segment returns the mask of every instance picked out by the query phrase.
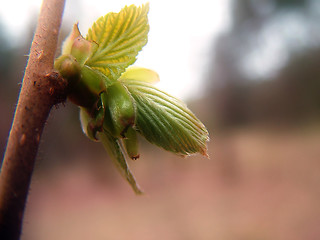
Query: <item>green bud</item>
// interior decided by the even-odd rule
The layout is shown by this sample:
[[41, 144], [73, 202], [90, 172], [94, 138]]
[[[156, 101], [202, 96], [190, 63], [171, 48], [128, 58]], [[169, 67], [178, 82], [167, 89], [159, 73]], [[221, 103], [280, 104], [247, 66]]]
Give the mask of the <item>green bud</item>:
[[129, 157], [133, 160], [137, 160], [140, 156], [138, 146], [138, 141], [137, 134], [136, 130], [131, 127], [130, 126], [125, 134], [125, 138], [123, 139], [123, 143], [126, 151]]
[[95, 42], [87, 40], [82, 36], [80, 32], [77, 24], [74, 24], [73, 30], [72, 30], [70, 34], [65, 41], [63, 45], [63, 49], [62, 54], [65, 55], [72, 55], [81, 66], [85, 63], [96, 49], [99, 46]]
[[68, 81], [68, 84], [69, 88], [72, 88], [75, 83], [79, 80], [81, 72], [81, 68], [80, 66], [74, 57], [70, 55], [63, 55], [56, 59], [56, 60], [54, 64], [54, 68], [60, 73], [62, 77]]
[[103, 130], [104, 112], [104, 108], [100, 105], [97, 109], [92, 112], [88, 112], [88, 109], [80, 107], [80, 118], [81, 126], [83, 131], [91, 140], [96, 141], [98, 140], [96, 136], [97, 131], [98, 132], [102, 132]]
[[91, 53], [91, 43], [83, 38], [81, 35], [80, 37], [76, 38], [72, 46], [71, 51], [71, 55], [74, 56], [80, 65], [83, 65], [85, 62], [89, 57]]
[[91, 68], [85, 65], [80, 69], [80, 77], [78, 81], [71, 90], [68, 96], [70, 100], [77, 105], [87, 108], [92, 109], [96, 108], [97, 103], [100, 99], [100, 95], [106, 88], [105, 79], [106, 77], [98, 71]]
[[81, 35], [75, 39], [71, 49], [71, 55], [75, 57], [77, 61], [80, 65], [84, 65], [85, 63], [89, 58], [94, 50], [97, 46], [97, 44], [91, 41], [84, 39]]
[[104, 123], [104, 128], [108, 131], [115, 137], [124, 137], [124, 135], [130, 126], [133, 126], [135, 123], [136, 113], [136, 109], [135, 104], [131, 95], [123, 84], [119, 82], [115, 82], [110, 86], [106, 90], [106, 94], [101, 95], [103, 103], [106, 109]]
[[63, 55], [66, 55], [71, 54], [71, 49], [74, 42], [76, 38], [77, 38], [82, 35], [81, 34], [78, 27], [78, 24], [74, 24], [73, 28], [71, 32], [68, 37], [67, 37], [63, 43], [62, 52]]
[[111, 84], [104, 74], [85, 65], [81, 67], [74, 57], [70, 55], [62, 55], [56, 60], [54, 65], [56, 70], [58, 70], [62, 76], [64, 78], [68, 81], [68, 85], [69, 91], [68, 96], [69, 100], [79, 106], [91, 109], [96, 107], [97, 102], [100, 100], [99, 95], [106, 89], [106, 85]]

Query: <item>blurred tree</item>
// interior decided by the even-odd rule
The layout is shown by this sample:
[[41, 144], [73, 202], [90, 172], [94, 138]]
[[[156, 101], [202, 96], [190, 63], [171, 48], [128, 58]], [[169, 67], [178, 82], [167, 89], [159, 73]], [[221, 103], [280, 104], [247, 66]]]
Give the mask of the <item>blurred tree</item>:
[[[9, 106], [9, 101], [13, 98], [7, 93], [11, 90], [13, 86], [12, 81], [13, 64], [15, 60], [14, 57], [14, 49], [10, 45], [9, 40], [10, 39], [6, 38], [7, 34], [2, 26], [2, 24], [0, 21], [0, 110], [3, 116], [13, 115], [13, 109], [11, 112], [9, 107], [15, 105], [13, 100]], [[5, 146], [8, 134], [10, 128], [11, 118], [2, 117], [0, 120], [0, 155], [3, 156], [3, 153]], [[2, 162], [2, 157], [1, 159]], [[15, 97], [14, 98], [15, 101]]]
[[8, 40], [5, 36], [6, 36], [6, 32], [5, 32], [2, 24], [0, 21], [0, 84], [3, 84], [4, 80], [5, 81], [8, 74], [10, 68], [8, 67], [11, 65], [12, 61], [12, 54], [10, 53], [11, 48], [10, 48]]
[[306, 0], [297, 1], [279, 0], [266, 1], [262, 0], [257, 1], [249, 0], [239, 1], [233, 0], [231, 6], [231, 27], [225, 34], [221, 35], [214, 47], [215, 55], [212, 64], [211, 72], [208, 78], [208, 82], [211, 87], [209, 93], [211, 101], [212, 115], [216, 123], [221, 127], [227, 127], [261, 121], [267, 122], [272, 119], [276, 123], [281, 120], [285, 122], [295, 122], [303, 119], [310, 115], [315, 116], [315, 112], [319, 113], [319, 95], [315, 89], [319, 89], [319, 72], [316, 66], [320, 55], [320, 29], [316, 27], [320, 19], [320, 5], [318, 1]]

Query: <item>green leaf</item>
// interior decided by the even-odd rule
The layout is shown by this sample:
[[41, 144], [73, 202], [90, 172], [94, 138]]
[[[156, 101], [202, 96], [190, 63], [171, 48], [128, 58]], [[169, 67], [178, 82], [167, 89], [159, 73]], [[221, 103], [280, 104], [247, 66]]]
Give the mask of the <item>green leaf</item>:
[[150, 6], [146, 4], [139, 7], [133, 5], [124, 7], [119, 13], [109, 13], [103, 17], [99, 18], [93, 25], [91, 29], [89, 29], [86, 39], [92, 41], [96, 42], [98, 46], [87, 61], [86, 64], [91, 67], [97, 69], [105, 74], [109, 78], [114, 79], [118, 79], [128, 66], [135, 62], [138, 53], [147, 42], [147, 36], [149, 29], [147, 14]]
[[208, 133], [205, 127], [186, 106], [183, 102], [159, 90], [150, 84], [141, 81], [124, 79], [122, 81], [127, 87], [127, 88], [136, 102], [137, 112], [136, 126], [138, 131], [149, 141], [167, 150], [180, 155], [188, 155], [197, 152], [208, 157], [206, 142], [209, 140]]
[[109, 134], [106, 132], [101, 133], [97, 133], [98, 138], [102, 143], [112, 160], [120, 172], [123, 177], [127, 180], [136, 194], [141, 194], [143, 193], [139, 186], [138, 185], [127, 164], [124, 156], [121, 149], [121, 146], [118, 139], [113, 137]]

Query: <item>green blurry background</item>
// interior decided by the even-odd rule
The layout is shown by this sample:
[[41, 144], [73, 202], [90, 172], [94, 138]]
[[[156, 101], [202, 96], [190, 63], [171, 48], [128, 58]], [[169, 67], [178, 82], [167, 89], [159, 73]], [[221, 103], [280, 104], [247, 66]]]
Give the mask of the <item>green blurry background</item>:
[[[211, 140], [208, 144], [210, 159], [194, 156], [184, 159], [150, 145], [141, 138], [141, 159], [129, 163], [139, 183], [146, 192], [145, 196], [136, 196], [114, 168], [100, 144], [92, 142], [82, 134], [78, 118], [78, 108], [68, 103], [57, 106], [51, 113], [42, 138], [25, 217], [23, 239], [191, 239], [262, 240], [267, 239], [278, 240], [318, 239], [320, 235], [320, 123], [320, 2], [315, 0], [229, 0], [227, 13], [231, 23], [212, 42], [211, 47], [206, 50], [206, 57], [197, 59], [208, 65], [205, 71], [199, 72], [197, 80], [204, 85], [198, 96], [187, 99], [188, 105], [205, 124], [210, 132]], [[30, 22], [29, 31], [18, 45], [13, 44], [0, 21], [0, 155], [3, 156], [30, 44], [35, 26]], [[69, 30], [62, 29], [62, 40]], [[210, 28], [211, 21], [202, 23]], [[180, 11], [184, 11], [182, 1]]]

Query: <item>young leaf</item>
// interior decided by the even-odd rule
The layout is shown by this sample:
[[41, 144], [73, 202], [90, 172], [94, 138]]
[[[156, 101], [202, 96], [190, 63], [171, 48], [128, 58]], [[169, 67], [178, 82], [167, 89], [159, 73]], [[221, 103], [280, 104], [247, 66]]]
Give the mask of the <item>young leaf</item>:
[[97, 133], [99, 139], [108, 153], [110, 157], [120, 172], [123, 176], [129, 183], [136, 194], [142, 194], [143, 192], [138, 185], [127, 164], [124, 156], [121, 149], [121, 146], [118, 139], [113, 137], [109, 134], [106, 132], [101, 133]]
[[127, 88], [135, 100], [137, 108], [137, 113], [136, 126], [138, 131], [149, 141], [169, 151], [182, 155], [187, 155], [198, 152], [203, 155], [208, 156], [206, 152], [207, 148], [206, 143], [209, 140], [208, 133], [205, 127], [186, 106], [183, 102], [157, 89], [150, 84], [140, 81], [123, 79], [121, 80], [127, 87]]
[[96, 42], [98, 46], [87, 61], [86, 64], [91, 67], [97, 69], [105, 74], [109, 78], [117, 80], [127, 67], [136, 61], [136, 57], [138, 53], [147, 42], [147, 36], [149, 29], [147, 14], [150, 6], [146, 4], [139, 7], [133, 5], [124, 7], [119, 13], [110, 13], [105, 16], [98, 19], [89, 30], [86, 39], [92, 41]]
[[120, 143], [118, 139], [112, 136], [107, 132], [95, 132], [93, 135], [90, 124], [98, 119], [91, 118], [84, 108], [80, 108], [80, 119], [83, 132], [92, 140], [97, 141], [95, 140], [101, 141], [105, 149], [109, 155], [111, 159], [120, 172], [123, 177], [127, 180], [136, 194], [141, 194], [143, 193], [137, 184], [134, 177], [131, 172], [127, 164], [124, 156], [122, 151]]

